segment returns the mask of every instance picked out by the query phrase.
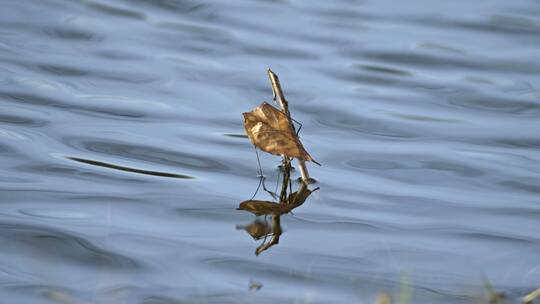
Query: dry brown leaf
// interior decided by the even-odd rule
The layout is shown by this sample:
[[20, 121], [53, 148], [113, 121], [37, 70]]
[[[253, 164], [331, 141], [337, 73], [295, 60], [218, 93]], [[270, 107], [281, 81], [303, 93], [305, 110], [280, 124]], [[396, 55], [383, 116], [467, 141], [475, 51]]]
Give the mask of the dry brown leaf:
[[273, 231], [271, 226], [265, 221], [261, 221], [257, 219], [253, 222], [247, 225], [243, 226], [238, 225], [236, 229], [242, 229], [244, 230], [256, 240], [258, 240], [266, 236], [270, 235]]
[[288, 212], [287, 206], [282, 204], [277, 203], [268, 201], [254, 200], [246, 200], [248, 201], [241, 202], [237, 210], [242, 210], [250, 212], [258, 216], [262, 215], [273, 214], [282, 214]]
[[291, 193], [284, 202], [280, 203], [268, 201], [256, 200], [247, 200], [239, 204], [238, 210], [242, 210], [250, 212], [258, 216], [263, 215], [279, 215], [291, 212], [294, 209], [298, 207], [303, 204], [313, 191], [320, 189], [309, 190], [305, 185], [299, 191]]
[[391, 304], [391, 296], [388, 294], [386, 293], [382, 293], [378, 295], [376, 302], [376, 304]]
[[283, 155], [300, 159], [307, 161], [312, 161], [313, 159], [304, 148], [298, 137], [293, 130], [288, 121], [286, 114], [267, 103], [263, 102], [262, 104], [254, 109], [250, 112], [243, 113], [245, 130], [252, 143], [260, 149], [266, 152], [277, 155]]
[[293, 209], [298, 207], [302, 205], [311, 194], [313, 192], [319, 189], [319, 188], [313, 189], [315, 190], [310, 190], [306, 187], [302, 187], [299, 191], [291, 193], [288, 197], [287, 200], [288, 209], [292, 210]]

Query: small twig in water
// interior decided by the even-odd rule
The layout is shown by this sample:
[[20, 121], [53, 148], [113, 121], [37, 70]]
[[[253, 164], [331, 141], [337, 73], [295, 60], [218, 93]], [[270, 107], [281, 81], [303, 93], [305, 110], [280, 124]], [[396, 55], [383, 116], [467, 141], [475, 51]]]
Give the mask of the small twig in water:
[[254, 193], [250, 199], [251, 200], [255, 199], [254, 198], [258, 192], [262, 183], [263, 183], [264, 176], [260, 176], [259, 184], [258, 185]]
[[522, 300], [523, 303], [526, 304], [532, 304], [534, 300], [540, 297], [540, 288], [537, 289], [525, 296]]
[[265, 182], [266, 178], [263, 173], [261, 164], [257, 149], [255, 146], [254, 149], [255, 150], [257, 159], [259, 171], [259, 179], [260, 177], [259, 183], [255, 192], [251, 198], [252, 201], [260, 189], [261, 183], [263, 187], [263, 190], [270, 194], [273, 197], [271, 198], [277, 199], [277, 195], [266, 188]]
[[298, 130], [296, 131], [296, 135], [298, 136], [303, 125], [298, 121], [291, 117], [292, 121], [298, 124], [299, 126]]
[[267, 189], [264, 182], [263, 183], [263, 190], [270, 194], [271, 197], [276, 200], [278, 199], [277, 196], [277, 194], [276, 193], [271, 191]]
[[[296, 133], [294, 126], [292, 122], [290, 113], [288, 107], [288, 103], [284, 96], [279, 80], [278, 76], [272, 71], [268, 68], [268, 75], [272, 86], [272, 90], [274, 95], [278, 101], [282, 109], [286, 116], [293, 131]], [[304, 159], [298, 159], [299, 167], [303, 182], [308, 183], [310, 179]]]

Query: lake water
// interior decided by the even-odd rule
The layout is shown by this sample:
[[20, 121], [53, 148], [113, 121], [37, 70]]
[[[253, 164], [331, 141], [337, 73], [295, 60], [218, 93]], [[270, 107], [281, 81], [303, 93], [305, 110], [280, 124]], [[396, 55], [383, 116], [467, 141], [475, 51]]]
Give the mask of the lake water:
[[[380, 292], [411, 295], [411, 303], [476, 303], [485, 292], [484, 280], [489, 280], [496, 290], [505, 292], [510, 302], [540, 286], [540, 6], [539, 0], [501, 1], [350, 1], [337, 1], [59, 0], [2, 0], [0, 10], [0, 303], [372, 303]], [[240, 202], [251, 198], [259, 182], [256, 153], [244, 134], [242, 113], [273, 97], [265, 69], [271, 68], [279, 75], [294, 118], [302, 123], [301, 137], [305, 147], [322, 166], [307, 165], [319, 188], [291, 214], [281, 216], [282, 235], [278, 244], [255, 256], [255, 250], [264, 240], [255, 240], [242, 229], [256, 219], [251, 213], [236, 210]], [[268, 189], [275, 189], [280, 157], [259, 153]], [[256, 198], [271, 199], [262, 190]]]

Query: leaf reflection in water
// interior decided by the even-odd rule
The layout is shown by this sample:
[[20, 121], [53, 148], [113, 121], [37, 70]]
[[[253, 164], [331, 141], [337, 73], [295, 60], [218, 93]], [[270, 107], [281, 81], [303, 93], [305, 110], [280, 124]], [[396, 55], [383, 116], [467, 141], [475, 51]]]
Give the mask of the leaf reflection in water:
[[[256, 249], [255, 254], [258, 255], [278, 243], [282, 232], [280, 221], [282, 215], [290, 212], [294, 209], [302, 205], [311, 194], [313, 192], [319, 189], [318, 187], [312, 190], [309, 189], [307, 183], [301, 182], [298, 191], [292, 192], [292, 183], [290, 178], [291, 168], [291, 164], [289, 158], [283, 158], [282, 172], [280, 176], [282, 180], [279, 202], [259, 200], [252, 199], [241, 202], [237, 210], [242, 210], [250, 212], [258, 217], [253, 222], [244, 226], [238, 225], [236, 229], [243, 229], [256, 240], [263, 239], [263, 242]], [[269, 215], [271, 218], [271, 224], [266, 220]], [[264, 220], [260, 220], [259, 216], [264, 216]]]

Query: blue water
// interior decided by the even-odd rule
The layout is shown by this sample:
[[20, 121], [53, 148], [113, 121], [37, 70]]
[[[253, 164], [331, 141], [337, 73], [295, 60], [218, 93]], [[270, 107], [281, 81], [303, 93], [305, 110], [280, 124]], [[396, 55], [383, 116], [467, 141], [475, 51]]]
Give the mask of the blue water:
[[[2, 0], [0, 12], [0, 303], [373, 303], [380, 291], [398, 296], [401, 289], [410, 289], [412, 303], [477, 303], [485, 292], [483, 277], [512, 301], [540, 286], [540, 2], [535, 0], [503, 1], [338, 1], [52, 0]], [[261, 243], [240, 229], [256, 219], [251, 213], [236, 210], [240, 202], [249, 199], [258, 186], [256, 154], [244, 134], [242, 113], [273, 97], [265, 69], [271, 68], [279, 75], [294, 118], [302, 123], [301, 137], [305, 147], [323, 166], [307, 165], [319, 189], [291, 214], [281, 216], [282, 234], [279, 243], [257, 256], [253, 252]], [[279, 171], [279, 157], [260, 154], [267, 187], [274, 189]], [[259, 199], [271, 199], [259, 190]]]

